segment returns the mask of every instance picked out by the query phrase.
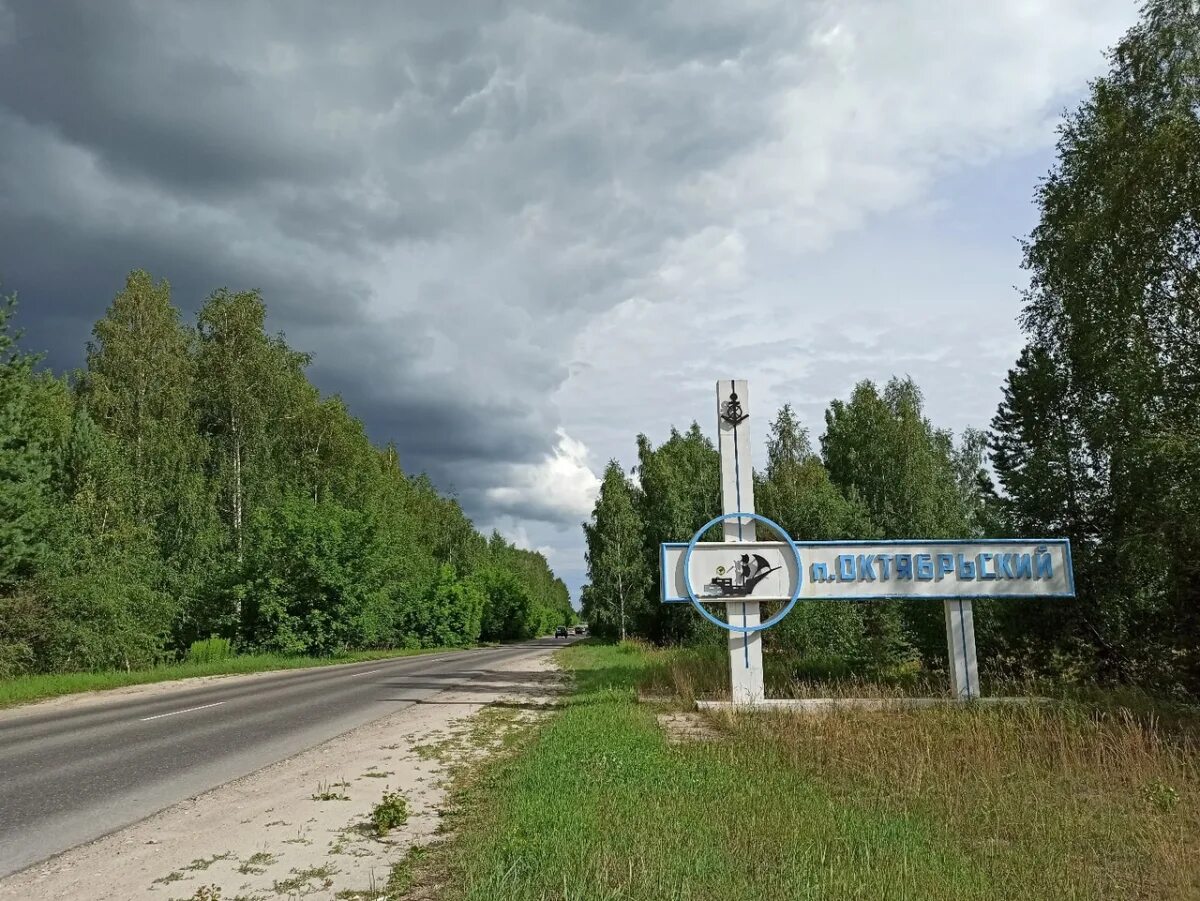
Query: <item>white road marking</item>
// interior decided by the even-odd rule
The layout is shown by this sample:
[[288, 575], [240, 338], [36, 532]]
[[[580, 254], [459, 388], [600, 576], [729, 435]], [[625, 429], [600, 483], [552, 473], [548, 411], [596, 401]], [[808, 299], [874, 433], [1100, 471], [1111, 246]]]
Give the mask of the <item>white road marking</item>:
[[379, 672], [383, 669], [382, 668], [378, 668], [373, 670], [352, 674], [358, 676], [363, 676]]
[[210, 708], [224, 704], [225, 700], [213, 703], [157, 715], [141, 718], [143, 722], [176, 715]]

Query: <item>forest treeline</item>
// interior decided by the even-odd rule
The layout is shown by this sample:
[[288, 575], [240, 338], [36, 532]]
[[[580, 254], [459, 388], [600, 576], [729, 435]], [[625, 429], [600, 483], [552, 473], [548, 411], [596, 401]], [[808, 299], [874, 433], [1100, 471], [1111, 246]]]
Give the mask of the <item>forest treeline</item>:
[[427, 478], [404, 473], [395, 446], [375, 447], [339, 397], [323, 396], [305, 375], [309, 357], [264, 330], [265, 304], [257, 292], [216, 291], [205, 301], [194, 325], [185, 324], [167, 283], [135, 270], [94, 329], [83, 370], [62, 377], [39, 370], [37, 357], [23, 349], [13, 325], [15, 298], [0, 302], [0, 674], [140, 667], [175, 658], [194, 641], [220, 635], [241, 651], [325, 655], [370, 648], [452, 646], [539, 634], [573, 618], [566, 585], [553, 574], [542, 555], [478, 533], [455, 500], [441, 496]]
[[[919, 389], [910, 381], [896, 378], [883, 388], [863, 381], [848, 399], [831, 402], [816, 449], [788, 406], [771, 425], [765, 470], [756, 474], [757, 507], [798, 539], [1014, 536], [1071, 538], [1079, 598], [1067, 601], [1004, 601], [977, 605], [977, 634], [982, 658], [993, 670], [1140, 683], [1169, 691], [1200, 694], [1200, 21], [1194, 0], [1149, 0], [1138, 22], [1109, 53], [1110, 68], [1060, 126], [1056, 165], [1035, 191], [1041, 220], [1023, 245], [1028, 281], [1021, 321], [1027, 344], [1005, 380], [1002, 402], [987, 433], [968, 431], [957, 444], [924, 416]], [[610, 464], [586, 535], [590, 581], [583, 593], [585, 615], [596, 629], [616, 634], [623, 628], [662, 642], [716, 635], [690, 608], [657, 603], [658, 543], [689, 539], [694, 529], [719, 512], [717, 452], [696, 425], [656, 447], [640, 435], [633, 478]], [[769, 646], [790, 648], [806, 658], [860, 668], [921, 660], [934, 666], [945, 653], [940, 604], [892, 603], [799, 605], [767, 638]]]

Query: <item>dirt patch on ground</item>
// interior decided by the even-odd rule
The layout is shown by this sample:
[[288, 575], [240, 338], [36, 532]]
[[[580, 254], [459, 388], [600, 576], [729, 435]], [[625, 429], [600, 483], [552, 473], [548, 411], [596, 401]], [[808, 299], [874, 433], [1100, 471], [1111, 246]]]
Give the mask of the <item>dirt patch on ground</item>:
[[[446, 692], [156, 814], [146, 820], [1, 881], [0, 899], [52, 898], [85, 901], [127, 901], [139, 898], [244, 901], [284, 898], [385, 898], [391, 867], [438, 832], [445, 780], [454, 764], [484, 754], [502, 742], [505, 731], [536, 717], [563, 692], [561, 681], [549, 656], [530, 654], [488, 671], [486, 691], [458, 690]], [[379, 835], [371, 815], [386, 795], [403, 799], [404, 822]], [[505, 670], [522, 673], [512, 684], [512, 693], [495, 700]], [[543, 679], [528, 679], [531, 668], [546, 673]]]
[[720, 735], [713, 727], [709, 719], [700, 713], [681, 712], [657, 715], [658, 726], [663, 729], [669, 743], [676, 744], [720, 740]]

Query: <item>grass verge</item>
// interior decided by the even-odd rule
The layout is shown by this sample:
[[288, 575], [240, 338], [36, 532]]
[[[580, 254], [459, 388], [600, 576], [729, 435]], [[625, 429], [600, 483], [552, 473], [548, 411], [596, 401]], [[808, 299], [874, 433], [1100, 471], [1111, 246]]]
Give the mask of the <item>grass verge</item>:
[[453, 649], [447, 648], [428, 649], [399, 649], [356, 652], [336, 657], [302, 657], [275, 655], [247, 655], [200, 663], [179, 663], [138, 670], [117, 670], [21, 676], [0, 680], [0, 708], [12, 706], [69, 694], [205, 676], [254, 673], [266, 671], [316, 667], [441, 652]]
[[[666, 653], [638, 647], [581, 645], [560, 651], [560, 660], [575, 676], [575, 692], [561, 711], [521, 739], [515, 749], [457, 777], [448, 824], [452, 837], [427, 856], [423, 881], [440, 886], [439, 897], [474, 899], [753, 899], [1200, 898], [1200, 778], [1194, 746], [1148, 721], [1083, 704], [1034, 707], [946, 709], [880, 713], [850, 710], [818, 717], [790, 715], [711, 716], [703, 723], [708, 740], [672, 743], [659, 722], [660, 713], [683, 713], [683, 704], [656, 707], [636, 701], [638, 686], [658, 680]], [[687, 665], [676, 651], [670, 665]]]

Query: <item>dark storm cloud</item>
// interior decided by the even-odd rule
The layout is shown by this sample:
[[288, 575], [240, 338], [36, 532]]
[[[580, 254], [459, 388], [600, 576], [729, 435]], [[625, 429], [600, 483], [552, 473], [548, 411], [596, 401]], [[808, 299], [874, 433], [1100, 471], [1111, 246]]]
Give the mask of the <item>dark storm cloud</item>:
[[[899, 0], [895, 4], [673, 2], [299, 2], [124, 0], [0, 0], [0, 279], [22, 295], [21, 321], [57, 367], [77, 366], [91, 325], [135, 266], [171, 281], [179, 305], [192, 311], [214, 287], [263, 289], [272, 327], [315, 356], [312, 374], [324, 390], [340, 392], [377, 441], [396, 440], [405, 466], [458, 489], [466, 509], [484, 524], [506, 517], [555, 526], [577, 524], [594, 484], [585, 449], [558, 431], [586, 427], [602, 458], [616, 451], [609, 436], [630, 430], [631, 401], [612, 393], [649, 377], [655, 390], [638, 399], [638, 424], [661, 418], [659, 406], [712, 367], [701, 353], [732, 327], [712, 311], [747, 286], [754, 228], [798, 254], [877, 210], [912, 201], [936, 161], [1010, 141], [1045, 102], [1061, 47], [1045, 35], [1069, 35], [1091, 55], [1101, 43], [1074, 27], [1081, 3], [1053, 4], [1035, 34], [1022, 13], [965, 5], [948, 24], [965, 23], [948, 39], [936, 26], [936, 4]], [[938, 135], [963, 136], [947, 150]], [[761, 265], [755, 278], [781, 278]]]
[[114, 171], [155, 180], [174, 189], [233, 192], [268, 179], [314, 177], [346, 169], [352, 164], [328, 145], [316, 145], [291, 127], [286, 108], [247, 75], [219, 62], [178, 52], [190, 36], [159, 27], [151, 10], [124, 3], [47, 3], [35, 1], [10, 4], [14, 22], [10, 44], [0, 56], [0, 102], [30, 123], [51, 128], [69, 142], [90, 148]]

